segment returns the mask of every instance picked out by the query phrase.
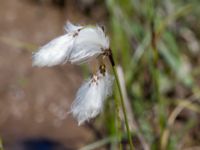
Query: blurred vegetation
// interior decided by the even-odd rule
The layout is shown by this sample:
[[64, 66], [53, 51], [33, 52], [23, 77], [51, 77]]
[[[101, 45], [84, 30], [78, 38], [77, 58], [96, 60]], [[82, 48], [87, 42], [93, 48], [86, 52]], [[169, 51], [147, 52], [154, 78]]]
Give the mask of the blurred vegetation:
[[0, 150], [3, 150], [3, 146], [1, 138], [0, 139]]
[[[144, 148], [142, 149], [166, 149], [170, 150], [188, 148], [186, 147], [200, 146], [200, 134], [193, 132], [198, 132], [199, 128], [200, 98], [200, 80], [199, 76], [200, 72], [199, 65], [200, 61], [199, 57], [200, 51], [199, 43], [200, 33], [200, 24], [198, 18], [200, 14], [200, 1], [196, 0], [164, 0], [160, 1], [152, 0], [107, 0], [105, 1], [109, 14], [109, 28], [111, 39], [111, 47], [114, 53], [116, 59], [123, 69], [124, 73], [124, 77], [126, 84], [126, 89], [132, 108], [132, 112], [136, 119], [137, 129], [133, 131], [134, 140], [136, 149]], [[113, 110], [115, 106], [109, 101], [107, 113], [111, 115], [106, 116], [105, 122], [107, 126], [108, 133], [114, 135], [117, 133], [114, 130], [115, 125], [113, 117]], [[137, 131], [141, 134], [147, 146], [141, 145], [142, 142], [138, 136]], [[117, 89], [114, 97], [117, 98]]]

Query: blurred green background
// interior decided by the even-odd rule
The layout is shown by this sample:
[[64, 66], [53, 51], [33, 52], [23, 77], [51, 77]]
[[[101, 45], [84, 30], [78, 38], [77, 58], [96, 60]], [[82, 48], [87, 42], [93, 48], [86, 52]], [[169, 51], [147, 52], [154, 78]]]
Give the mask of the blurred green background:
[[67, 20], [80, 24], [96, 24], [105, 25], [107, 33], [110, 37], [111, 45], [115, 59], [117, 63], [128, 113], [135, 150], [200, 150], [200, 50], [200, 20], [200, 0], [98, 0], [12, 0], [1, 0], [1, 6], [0, 15], [2, 19], [0, 23], [0, 74], [0, 106], [2, 111], [0, 118], [0, 133], [7, 149], [17, 149], [24, 146], [23, 141], [29, 140], [42, 139], [59, 142], [66, 149], [77, 149], [86, 145], [85, 149], [118, 149], [115, 136], [121, 133], [123, 149], [129, 148], [122, 120], [122, 125], [119, 130], [116, 124], [117, 117], [114, 111], [115, 107], [113, 99], [119, 97], [117, 88], [114, 92], [113, 97], [109, 98], [105, 107], [105, 111], [95, 120], [82, 127], [78, 127], [74, 120], [66, 114], [74, 97], [76, 91], [83, 80], [84, 74], [88, 74], [87, 69], [77, 66], [66, 65], [52, 68], [36, 69], [31, 67], [31, 55], [38, 47], [53, 38], [63, 33], [63, 26]]

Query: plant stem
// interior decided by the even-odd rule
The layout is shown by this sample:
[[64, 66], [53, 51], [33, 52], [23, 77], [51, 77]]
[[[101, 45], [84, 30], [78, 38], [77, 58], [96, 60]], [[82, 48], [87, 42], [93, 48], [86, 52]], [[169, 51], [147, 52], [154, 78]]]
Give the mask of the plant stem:
[[114, 99], [115, 100], [116, 110], [116, 132], [118, 136], [119, 146], [119, 150], [122, 150], [122, 142], [121, 144], [122, 139], [120, 131], [121, 129], [121, 121], [119, 113], [120, 111], [120, 104], [116, 96]]
[[107, 138], [100, 140], [91, 144], [85, 146], [78, 150], [92, 150], [100, 148], [102, 146], [106, 145], [106, 144], [118, 141], [118, 137], [107, 137]]
[[133, 150], [134, 150], [134, 146], [133, 146], [131, 133], [129, 128], [128, 117], [127, 119], [127, 114], [125, 106], [123, 97], [121, 88], [119, 79], [118, 74], [116, 70], [116, 68], [112, 54], [111, 49], [110, 52], [109, 59], [112, 65], [113, 72], [116, 80], [116, 82], [119, 92], [122, 108], [125, 121], [125, 124], [127, 132], [130, 145], [130, 149]]
[[168, 126], [166, 126], [167, 122], [166, 121], [166, 110], [164, 102], [162, 98], [161, 99], [160, 90], [160, 85], [159, 68], [159, 56], [157, 44], [158, 42], [158, 34], [156, 31], [155, 21], [156, 15], [156, 4], [157, 4], [156, 0], [152, 0], [151, 2], [152, 2], [151, 8], [152, 10], [152, 15], [150, 19], [151, 35], [151, 45], [153, 56], [153, 65], [152, 74], [154, 86], [154, 97], [158, 103], [159, 109], [159, 113], [158, 111], [159, 117], [160, 133], [161, 137], [160, 138], [160, 149], [165, 150], [167, 146], [165, 143], [163, 146], [162, 136], [161, 134], [164, 134], [165, 128], [168, 128]]

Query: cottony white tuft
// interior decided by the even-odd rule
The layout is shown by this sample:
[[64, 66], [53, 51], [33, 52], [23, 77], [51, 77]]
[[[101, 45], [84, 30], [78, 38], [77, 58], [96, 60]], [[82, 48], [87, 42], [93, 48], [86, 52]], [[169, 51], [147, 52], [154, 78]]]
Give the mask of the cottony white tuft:
[[69, 61], [73, 64], [78, 64], [83, 63], [92, 59], [102, 54], [107, 50], [109, 49], [109, 39], [105, 34], [103, 30], [103, 29], [98, 26], [89, 26], [80, 30], [76, 39], [74, 43], [74, 45]]
[[65, 29], [67, 33], [66, 34], [55, 39], [51, 41], [44, 46], [40, 48], [38, 52], [36, 52], [33, 56], [33, 65], [42, 67], [45, 66], [52, 66], [64, 63], [69, 62], [73, 64], [78, 64], [83, 63], [99, 55], [104, 54], [105, 50], [109, 49], [109, 41], [108, 37], [104, 33], [103, 29], [97, 26], [76, 26], [72, 24], [69, 22], [66, 23]]
[[72, 49], [73, 48], [74, 38], [72, 34], [68, 34], [61, 36], [51, 41], [47, 44], [40, 48], [38, 52], [36, 52], [33, 56], [33, 66], [40, 66], [38, 67], [50, 66], [48, 67], [56, 65], [61, 64], [67, 60], [68, 59]]
[[73, 32], [81, 29], [82, 28], [84, 27], [82, 26], [77, 26], [68, 21], [67, 22], [64, 28], [67, 33]]
[[104, 102], [107, 96], [108, 97], [112, 92], [112, 86], [114, 78], [106, 72], [105, 75], [98, 73], [92, 77], [93, 78], [89, 80], [82, 85], [78, 91], [76, 95], [75, 101], [73, 103], [71, 107], [71, 112], [73, 115], [77, 120], [79, 125], [80, 125], [86, 121], [88, 121], [93, 118], [95, 117], [102, 111]]

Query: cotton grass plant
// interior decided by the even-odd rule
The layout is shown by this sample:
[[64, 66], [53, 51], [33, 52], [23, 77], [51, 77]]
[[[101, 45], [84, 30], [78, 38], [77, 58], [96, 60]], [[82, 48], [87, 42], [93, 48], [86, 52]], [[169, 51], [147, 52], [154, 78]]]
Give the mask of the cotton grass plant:
[[[115, 64], [110, 46], [109, 39], [106, 35], [103, 28], [99, 26], [77, 26], [67, 21], [65, 28], [66, 33], [65, 34], [54, 39], [39, 49], [37, 52], [33, 54], [33, 66], [44, 67], [49, 67], [62, 64], [68, 63], [78, 65], [89, 62], [95, 58], [99, 63], [98, 69], [93, 73], [92, 77], [87, 80], [82, 84], [77, 93], [74, 102], [72, 103], [71, 110], [69, 111], [78, 122], [78, 125], [81, 125], [87, 121], [89, 121], [97, 116], [102, 112], [106, 98], [112, 95], [112, 88], [113, 82], [115, 77], [119, 92], [120, 98], [120, 103], [116, 98], [115, 102], [117, 107], [121, 104], [124, 116], [126, 128], [129, 140], [131, 150], [133, 149], [132, 139], [127, 118], [126, 110], [121, 90], [118, 76], [115, 68]], [[106, 63], [106, 59], [108, 59], [113, 69], [114, 77], [109, 73], [109, 68]], [[119, 112], [119, 108], [116, 108], [118, 114]]]

